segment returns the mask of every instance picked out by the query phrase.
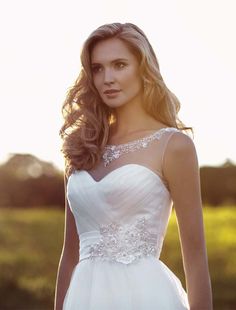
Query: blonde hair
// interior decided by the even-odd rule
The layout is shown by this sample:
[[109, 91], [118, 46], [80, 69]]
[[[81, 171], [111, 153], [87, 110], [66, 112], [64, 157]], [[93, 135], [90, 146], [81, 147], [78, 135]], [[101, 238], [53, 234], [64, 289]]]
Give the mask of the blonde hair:
[[99, 163], [104, 147], [108, 140], [110, 126], [116, 119], [115, 109], [107, 106], [101, 99], [94, 85], [91, 70], [90, 56], [93, 48], [100, 41], [112, 38], [117, 38], [123, 41], [138, 60], [140, 65], [140, 74], [143, 80], [143, 106], [147, 113], [159, 121], [170, 127], [174, 127], [183, 130], [193, 129], [186, 126], [180, 121], [177, 115], [180, 109], [180, 103], [176, 96], [167, 88], [161, 75], [158, 62], [156, 56], [152, 47], [143, 31], [135, 25], [130, 23], [113, 23], [101, 26], [91, 33], [83, 46], [81, 54], [81, 60], [82, 68], [79, 75], [74, 84], [68, 91], [67, 95], [62, 107], [62, 112], [64, 119], [64, 123], [60, 130], [60, 135], [63, 141], [61, 152], [64, 154], [65, 162], [65, 173], [67, 177], [75, 170], [89, 170]]

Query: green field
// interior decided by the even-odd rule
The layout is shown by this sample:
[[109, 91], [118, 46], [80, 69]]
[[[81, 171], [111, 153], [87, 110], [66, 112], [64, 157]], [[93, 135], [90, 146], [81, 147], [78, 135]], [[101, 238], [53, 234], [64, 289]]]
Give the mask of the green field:
[[[0, 303], [0, 309], [3, 310], [13, 309], [18, 310], [53, 310], [54, 293], [57, 269], [61, 251], [63, 238], [64, 220], [64, 212], [56, 209], [51, 210], [49, 209], [41, 208], [32, 210], [24, 209], [0, 209], [0, 290], [1, 294]], [[236, 207], [208, 208], [204, 207], [204, 218], [209, 264], [213, 290], [214, 306], [214, 310], [227, 310], [236, 309]], [[171, 217], [163, 249], [161, 256], [161, 260], [180, 278], [184, 287], [185, 286], [178, 233], [175, 216], [174, 212]]]

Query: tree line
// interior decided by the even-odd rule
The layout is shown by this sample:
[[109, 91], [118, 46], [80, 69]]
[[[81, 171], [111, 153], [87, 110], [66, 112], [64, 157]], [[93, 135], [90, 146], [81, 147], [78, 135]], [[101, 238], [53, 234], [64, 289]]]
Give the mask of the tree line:
[[[64, 194], [64, 178], [63, 171], [60, 170], [51, 163], [43, 161], [36, 157], [30, 154], [12, 154], [7, 161], [0, 166], [0, 207], [5, 207], [9, 208], [18, 207], [24, 207], [28, 208], [39, 207], [53, 207], [64, 208], [65, 197]], [[222, 205], [236, 204], [236, 166], [228, 159], [222, 166], [214, 167], [205, 166], [200, 168], [200, 175], [202, 199], [203, 204], [207, 204], [216, 207]]]

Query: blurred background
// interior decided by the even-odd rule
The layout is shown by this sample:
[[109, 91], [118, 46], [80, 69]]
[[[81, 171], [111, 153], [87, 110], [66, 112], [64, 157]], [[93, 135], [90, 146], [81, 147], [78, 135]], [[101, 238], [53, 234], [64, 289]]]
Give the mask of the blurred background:
[[[18, 1], [13, 0], [0, 2], [0, 33], [1, 37], [0, 80], [1, 85], [0, 100], [1, 109], [0, 118], [0, 291], [0, 309], [33, 309], [42, 310], [53, 309], [53, 302], [57, 269], [62, 248], [64, 224], [64, 191], [63, 178], [64, 160], [60, 151], [61, 145], [59, 131], [63, 121], [61, 113], [61, 107], [67, 91], [78, 75], [80, 68], [80, 53], [83, 42], [94, 29], [103, 24], [113, 22], [131, 22], [137, 24], [147, 35], [157, 55], [163, 77], [167, 85], [177, 96], [182, 104], [179, 116], [184, 123], [194, 128], [194, 139], [199, 159], [205, 230], [214, 301], [214, 309], [236, 309], [236, 165], [235, 126], [236, 44], [236, 4], [234, 0], [199, 0], [131, 1], [119, 0], [115, 2], [103, 0], [98, 1], [50, 0], [33, 1], [27, 0]], [[185, 287], [176, 217], [173, 209], [161, 258], [177, 275]]]

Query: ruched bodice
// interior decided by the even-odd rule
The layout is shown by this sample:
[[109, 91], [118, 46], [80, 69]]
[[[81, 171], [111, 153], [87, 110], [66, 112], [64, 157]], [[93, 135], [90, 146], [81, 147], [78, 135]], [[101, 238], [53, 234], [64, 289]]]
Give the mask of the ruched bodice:
[[[139, 151], [140, 157], [135, 153], [131, 159], [128, 154], [115, 162], [111, 169], [104, 171], [102, 177], [96, 179], [89, 171], [81, 170], [75, 170], [68, 179], [67, 188], [67, 197], [70, 208], [74, 216], [80, 243], [80, 259], [74, 270], [64, 302], [63, 310], [106, 310], [110, 309], [123, 310], [142, 310], [146, 309], [177, 310], [188, 309], [187, 296], [179, 280], [169, 268], [159, 260], [160, 255], [172, 207], [172, 202], [167, 183], [159, 169], [154, 169], [152, 158], [144, 151]], [[153, 145], [152, 152], [158, 146], [159, 155], [155, 160], [161, 164], [168, 139], [176, 130], [167, 129], [166, 139], [159, 144]], [[157, 136], [159, 142], [161, 136]]]
[[[113, 259], [116, 251], [122, 250], [124, 255], [135, 255], [136, 247], [131, 248], [130, 244], [133, 241], [141, 245], [140, 235], [137, 226], [140, 221], [144, 221], [142, 231], [146, 233], [147, 237], [145, 241], [151, 243], [150, 250], [153, 246], [155, 249], [152, 254], [159, 257], [167, 225], [171, 210], [171, 200], [169, 192], [160, 177], [149, 168], [136, 164], [126, 164], [116, 169], [109, 173], [98, 182], [86, 171], [75, 172], [69, 179], [67, 187], [70, 206], [75, 218], [78, 233], [80, 237], [80, 260], [89, 257], [89, 246], [100, 240], [98, 238], [107, 236], [106, 240], [109, 241], [108, 235], [110, 232], [110, 239], [115, 238], [120, 240], [120, 250], [117, 244], [110, 245], [110, 253], [113, 246]], [[136, 240], [130, 236], [127, 240], [127, 250], [122, 242], [122, 238], [128, 230], [135, 235]], [[120, 232], [115, 230], [113, 225], [120, 226]], [[102, 232], [107, 228], [107, 234]], [[128, 256], [127, 261], [132, 260]], [[109, 259], [108, 254], [105, 258]]]

